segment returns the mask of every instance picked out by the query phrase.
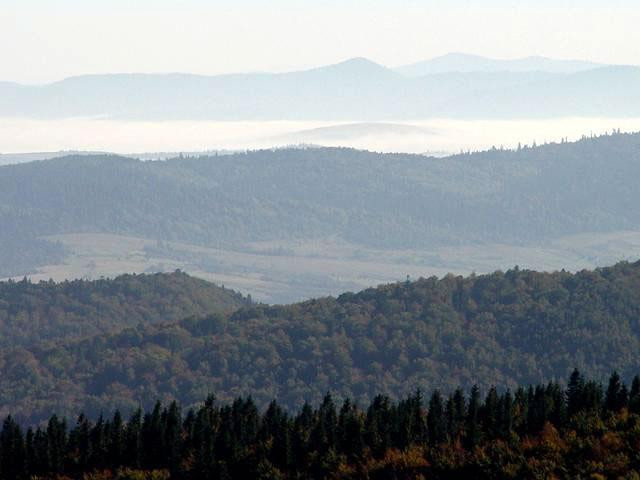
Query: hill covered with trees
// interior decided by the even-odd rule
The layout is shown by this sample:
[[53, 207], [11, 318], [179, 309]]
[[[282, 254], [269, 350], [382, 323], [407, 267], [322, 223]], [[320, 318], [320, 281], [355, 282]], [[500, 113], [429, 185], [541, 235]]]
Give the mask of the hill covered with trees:
[[492, 388], [482, 393], [474, 386], [467, 394], [461, 389], [445, 393], [435, 390], [426, 398], [419, 390], [396, 402], [379, 394], [367, 405], [359, 406], [348, 399], [338, 402], [328, 393], [315, 408], [305, 403], [292, 414], [273, 401], [261, 412], [250, 397], [238, 398], [231, 403], [219, 404], [213, 396], [184, 414], [176, 401], [164, 406], [159, 402], [147, 412], [137, 409], [126, 421], [118, 410], [110, 417], [91, 418], [81, 413], [73, 423], [52, 414], [46, 426], [24, 428], [10, 416], [4, 420], [0, 434], [0, 475], [6, 479], [60, 478], [132, 480], [203, 479], [399, 479], [590, 478], [637, 478], [640, 473], [640, 462], [637, 454], [640, 441], [640, 377], [635, 376], [629, 389], [616, 372], [610, 376], [606, 389], [597, 381], [587, 380], [575, 369], [566, 388], [555, 382], [503, 391]]
[[251, 242], [293, 241], [335, 237], [358, 246], [395, 250], [411, 248], [426, 250], [440, 246], [501, 244], [514, 245], [540, 245], [563, 236], [585, 233], [637, 230], [640, 220], [640, 193], [635, 180], [640, 177], [640, 134], [615, 134], [575, 142], [459, 155], [442, 159], [416, 155], [378, 153], [339, 148], [288, 149], [150, 162], [105, 155], [72, 156], [0, 168], [0, 276], [22, 275], [41, 264], [57, 262], [65, 253], [61, 246], [51, 242], [44, 249], [42, 237], [55, 234], [100, 233], [127, 235], [162, 241], [174, 241], [203, 246], [239, 249]]
[[27, 280], [0, 282], [0, 348], [7, 348], [20, 346], [27, 347], [44, 342], [68, 341], [112, 333], [141, 324], [147, 325], [175, 322], [189, 316], [231, 312], [250, 303], [247, 299], [232, 291], [177, 271], [169, 274], [137, 275], [124, 275], [113, 279], [64, 281], [60, 283], [50, 282], [33, 283]]
[[593, 377], [602, 379], [616, 368], [626, 379], [640, 368], [640, 262], [620, 264], [594, 271], [543, 273], [517, 269], [482, 276], [429, 278], [380, 286], [376, 288], [284, 306], [252, 305], [225, 315], [196, 316], [171, 324], [140, 324], [115, 334], [29, 347], [5, 348], [0, 355], [0, 413], [12, 413], [21, 419], [39, 420], [54, 410], [63, 415], [81, 411], [91, 415], [120, 408], [125, 413], [141, 405], [149, 407], [157, 399], [165, 401], [176, 399], [188, 407], [213, 392], [223, 402], [250, 393], [261, 408], [275, 397], [283, 405], [294, 409], [305, 401], [318, 402], [329, 390], [339, 398], [350, 398], [363, 405], [380, 392], [396, 400], [419, 387], [425, 389], [500, 385], [508, 387], [565, 378], [576, 366]]

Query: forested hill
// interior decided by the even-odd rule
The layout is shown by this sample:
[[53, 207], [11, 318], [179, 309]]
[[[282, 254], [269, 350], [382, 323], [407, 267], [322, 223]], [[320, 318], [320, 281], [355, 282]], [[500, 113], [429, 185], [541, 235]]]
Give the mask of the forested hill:
[[87, 233], [108, 233], [218, 247], [239, 246], [251, 242], [325, 238], [330, 235], [364, 247], [399, 249], [494, 243], [518, 245], [545, 242], [562, 236], [592, 232], [611, 232], [637, 229], [640, 224], [640, 189], [636, 188], [640, 172], [640, 134], [618, 134], [586, 139], [576, 142], [523, 148], [516, 151], [498, 150], [439, 159], [416, 155], [386, 154], [337, 148], [289, 149], [195, 158], [181, 158], [160, 162], [145, 162], [114, 156], [74, 156], [0, 168], [0, 276], [23, 275], [26, 269], [56, 261], [65, 253], [53, 243], [43, 247], [41, 237], [56, 234]]
[[78, 280], [59, 283], [49, 282], [32, 283], [27, 280], [16, 282], [0, 282], [0, 347], [28, 346], [44, 341], [66, 341], [101, 334], [111, 333], [140, 324], [171, 323], [192, 315], [203, 315], [217, 313], [229, 313], [241, 306], [245, 306], [250, 302], [239, 294], [180, 272], [167, 274], [139, 275], [125, 275], [112, 279], [105, 279], [94, 281]]
[[544, 273], [515, 269], [483, 276], [431, 278], [392, 284], [332, 298], [323, 298], [287, 306], [252, 305], [226, 316], [218, 315], [190, 319], [169, 325], [140, 325], [115, 334], [45, 347], [4, 349], [0, 357], [0, 402], [2, 413], [11, 412], [22, 418], [39, 419], [53, 411], [64, 413], [83, 411], [93, 414], [119, 407], [128, 412], [139, 404], [150, 406], [154, 400], [176, 398], [186, 407], [210, 393], [225, 401], [250, 393], [261, 407], [276, 397], [283, 405], [296, 406], [306, 400], [317, 402], [329, 390], [339, 398], [347, 396], [363, 404], [379, 392], [397, 398], [419, 388], [428, 391], [437, 387], [447, 390], [479, 384], [483, 389], [491, 385], [505, 387], [565, 378], [576, 367], [601, 380], [616, 368], [625, 379], [640, 368], [640, 263], [624, 263], [594, 271]]

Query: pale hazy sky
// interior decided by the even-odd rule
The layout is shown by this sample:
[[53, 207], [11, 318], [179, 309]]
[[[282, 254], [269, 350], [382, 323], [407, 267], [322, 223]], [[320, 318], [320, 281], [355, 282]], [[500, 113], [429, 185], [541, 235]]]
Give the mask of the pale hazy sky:
[[368, 1], [348, 0], [118, 0], [0, 0], [0, 80], [34, 83], [51, 81], [78, 74], [117, 72], [187, 72], [211, 74], [245, 71], [282, 71], [332, 63], [356, 56], [364, 56], [391, 67], [451, 52], [465, 52], [500, 58], [511, 58], [532, 55], [591, 60], [605, 63], [640, 64], [640, 0], [475, 0], [372, 0]]

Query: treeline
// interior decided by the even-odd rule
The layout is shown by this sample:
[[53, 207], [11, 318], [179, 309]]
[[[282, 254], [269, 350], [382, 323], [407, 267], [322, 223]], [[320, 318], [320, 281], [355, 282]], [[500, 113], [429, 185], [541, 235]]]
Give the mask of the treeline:
[[60, 282], [44, 281], [33, 283], [29, 280], [0, 282], [0, 347], [28, 347], [47, 341], [67, 341], [90, 337], [100, 334], [112, 334], [139, 324], [173, 323], [190, 316], [229, 313], [242, 306], [249, 306], [251, 302], [238, 293], [177, 271], [172, 273], [162, 273], [147, 275], [123, 275], [114, 279], [78, 280]]
[[113, 416], [92, 421], [82, 413], [72, 425], [53, 414], [46, 425], [24, 429], [11, 417], [5, 418], [0, 435], [0, 471], [3, 478], [168, 478], [271, 479], [334, 478], [338, 479], [459, 478], [637, 478], [640, 473], [640, 378], [636, 375], [629, 389], [615, 372], [605, 387], [573, 371], [566, 388], [554, 382], [504, 391], [491, 387], [483, 396], [475, 386], [466, 395], [460, 388], [445, 396], [437, 390], [426, 399], [419, 390], [396, 403], [379, 394], [364, 410], [348, 399], [338, 405], [328, 393], [316, 409], [306, 403], [293, 415], [273, 400], [262, 414], [250, 397], [237, 399], [231, 404], [218, 404], [213, 396], [184, 415], [176, 401], [164, 407], [159, 401], [150, 412], [136, 411], [126, 422], [117, 410]]

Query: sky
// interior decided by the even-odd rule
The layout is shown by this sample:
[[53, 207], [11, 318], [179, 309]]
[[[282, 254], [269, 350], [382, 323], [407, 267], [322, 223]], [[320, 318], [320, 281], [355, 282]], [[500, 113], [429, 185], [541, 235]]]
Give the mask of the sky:
[[447, 0], [340, 0], [307, 1], [303, 0], [103, 0], [1, 0], [0, 5], [0, 80], [27, 83], [45, 83], [80, 74], [125, 72], [186, 72], [204, 74], [257, 71], [287, 71], [333, 63], [360, 55], [389, 66], [397, 66], [452, 52], [463, 52], [498, 58], [514, 58], [532, 55], [620, 64], [640, 64], [640, 30], [638, 26], [640, 7], [638, 0], [510, 0]]

